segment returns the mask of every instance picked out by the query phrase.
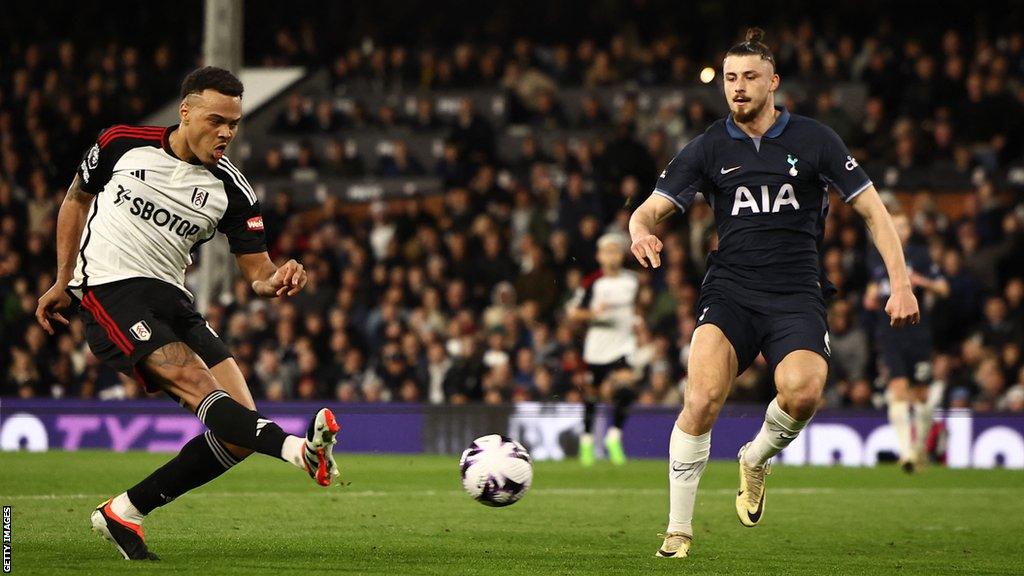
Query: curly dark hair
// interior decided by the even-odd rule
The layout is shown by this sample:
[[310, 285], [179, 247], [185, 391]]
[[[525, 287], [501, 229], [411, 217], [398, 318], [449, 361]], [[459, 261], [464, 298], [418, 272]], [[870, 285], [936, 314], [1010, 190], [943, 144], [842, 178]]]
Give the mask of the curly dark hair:
[[242, 82], [228, 70], [211, 66], [206, 66], [190, 72], [184, 79], [181, 85], [181, 98], [183, 99], [191, 94], [199, 94], [208, 88], [228, 96], [241, 97], [244, 89]]

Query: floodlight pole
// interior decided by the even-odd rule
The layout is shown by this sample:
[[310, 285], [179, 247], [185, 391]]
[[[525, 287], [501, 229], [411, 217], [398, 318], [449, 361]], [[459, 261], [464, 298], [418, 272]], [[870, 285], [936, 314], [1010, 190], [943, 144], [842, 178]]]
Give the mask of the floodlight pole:
[[[203, 56], [204, 64], [224, 68], [240, 76], [243, 61], [242, 45], [243, 23], [243, 0], [205, 0], [205, 9], [203, 47]], [[236, 268], [232, 261], [227, 242], [222, 235], [215, 235], [214, 239], [201, 245], [197, 278], [196, 303], [199, 310], [205, 314], [210, 303], [216, 301], [219, 295], [229, 290]], [[241, 163], [235, 159], [236, 166]]]

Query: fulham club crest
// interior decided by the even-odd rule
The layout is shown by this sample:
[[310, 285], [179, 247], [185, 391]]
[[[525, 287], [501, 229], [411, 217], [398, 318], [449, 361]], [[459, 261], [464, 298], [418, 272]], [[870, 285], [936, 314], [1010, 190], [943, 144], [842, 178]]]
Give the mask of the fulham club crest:
[[130, 333], [139, 341], [149, 341], [152, 335], [150, 328], [145, 321], [139, 321], [130, 328]]
[[209, 192], [201, 188], [195, 187], [192, 194], [191, 202], [194, 207], [198, 209], [204, 208], [206, 204], [209, 197]]
[[100, 148], [98, 144], [95, 144], [89, 151], [87, 157], [86, 164], [87, 162], [87, 168], [92, 169], [97, 168], [99, 162]]

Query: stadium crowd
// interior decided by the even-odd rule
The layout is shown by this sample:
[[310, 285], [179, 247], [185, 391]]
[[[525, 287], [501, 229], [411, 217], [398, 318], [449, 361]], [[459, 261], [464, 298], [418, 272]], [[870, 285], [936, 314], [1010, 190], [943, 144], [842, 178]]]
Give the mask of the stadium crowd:
[[[823, 40], [809, 21], [798, 26], [781, 28], [769, 35], [783, 82], [796, 81], [808, 87], [814, 96], [803, 101], [788, 100], [791, 109], [815, 116], [830, 125], [855, 149], [864, 164], [902, 169], [919, 168], [941, 171], [946, 178], [973, 174], [977, 168], [992, 172], [1020, 157], [1024, 146], [1024, 32], [997, 38], [981, 36], [970, 41], [960, 32], [949, 28], [932, 44], [913, 36], [898, 37], [885, 26], [869, 37], [840, 36], [831, 41]], [[426, 93], [434, 89], [501, 88], [509, 97], [507, 122], [539, 129], [604, 127], [628, 121], [640, 136], [658, 126], [670, 142], [691, 138], [714, 120], [702, 102], [652, 111], [651, 117], [639, 117], [635, 100], [616, 110], [604, 110], [595, 98], [585, 98], [581, 113], [572, 117], [560, 103], [559, 88], [630, 85], [634, 87], [696, 84], [703, 66], [716, 62], [697, 62], [685, 51], [678, 37], [668, 36], [644, 42], [638, 34], [625, 32], [614, 35], [606, 46], [587, 38], [576, 44], [539, 45], [520, 37], [507, 50], [495, 45], [460, 43], [443, 52], [429, 47], [414, 52], [406, 46], [369, 46], [348, 48], [326, 63], [334, 92], [317, 97], [294, 95], [276, 127], [280, 132], [296, 134], [335, 134], [342, 130], [407, 126], [417, 129], [436, 128], [441, 123], [425, 97], [409, 115], [389, 104], [368, 110], [358, 102], [349, 109], [337, 109], [331, 96], [369, 93]], [[267, 64], [318, 63], [311, 28], [301, 26], [297, 32], [283, 30], [277, 35], [278, 48], [263, 59]], [[861, 82], [869, 93], [861, 117], [851, 117], [837, 102], [842, 97], [832, 87], [843, 82]], [[888, 175], [886, 185], [913, 186], [914, 182], [897, 182]]]
[[[692, 84], [702, 64], [671, 36], [644, 43], [628, 32], [572, 45], [542, 45], [523, 38], [502, 46], [460, 42], [445, 50], [363, 46], [323, 57], [312, 29], [280, 30], [261, 63], [272, 65], [326, 62], [335, 94], [372, 90], [407, 91], [483, 86], [502, 87], [510, 97], [509, 123], [544, 128], [584, 126], [602, 131], [598, 138], [546, 148], [526, 137], [514, 162], [504, 161], [494, 151], [500, 129], [467, 105], [446, 125], [425, 99], [409, 117], [392, 108], [341, 113], [329, 98], [294, 95], [273, 130], [295, 134], [396, 126], [449, 131], [443, 154], [434, 166], [424, 166], [397, 144], [394, 153], [379, 159], [354, 158], [337, 149], [333, 155], [285, 160], [272, 150], [248, 171], [254, 175], [284, 175], [298, 163], [328, 176], [437, 174], [445, 183], [440, 199], [414, 198], [371, 206], [367, 218], [355, 218], [333, 197], [311, 213], [296, 213], [286, 192], [262, 199], [271, 256], [299, 259], [311, 272], [307, 290], [292, 299], [256, 300], [242, 281], [207, 311], [211, 326], [228, 342], [257, 399], [332, 398], [342, 402], [487, 402], [578, 399], [576, 384], [588, 377], [580, 356], [581, 330], [565, 321], [564, 307], [586, 274], [595, 269], [594, 240], [606, 231], [624, 231], [631, 209], [647, 195], [658, 172], [675, 154], [674, 143], [699, 133], [714, 119], [699, 102], [642, 115], [628, 98], [614, 111], [586, 102], [579, 117], [569, 117], [559, 105], [559, 88], [573, 86]], [[944, 384], [947, 404], [983, 410], [1024, 410], [1024, 195], [1005, 181], [1006, 170], [1022, 159], [1024, 108], [1024, 35], [970, 38], [949, 30], [933, 42], [897, 36], [883, 28], [872, 36], [826, 38], [808, 24], [769, 30], [781, 75], [821, 86], [812, 99], [786, 103], [835, 127], [882, 188], [906, 188], [889, 170], [917, 166], [962, 177], [968, 184], [951, 215], [925, 190], [903, 195], [919, 242], [925, 245], [951, 285], [950, 297], [922, 302], [931, 316], [936, 346], [934, 378]], [[53, 281], [55, 216], [72, 171], [100, 127], [135, 121], [175, 93], [174, 81], [188, 65], [174, 60], [169, 45], [146, 49], [111, 42], [89, 53], [71, 41], [54, 44], [10, 44], [0, 64], [0, 395], [120, 398], [140, 395], [138, 384], [99, 365], [87, 348], [80, 320], [50, 339], [33, 321], [36, 299]], [[699, 201], [684, 218], [675, 217], [662, 227], [667, 259], [660, 270], [640, 272], [637, 378], [641, 404], [679, 406], [705, 253], [715, 245], [712, 213]], [[830, 406], [877, 407], [883, 382], [873, 333], [881, 312], [864, 298], [870, 243], [851, 208], [834, 201], [822, 251], [824, 269], [840, 291], [829, 309], [833, 358], [826, 401]], [[771, 394], [770, 379], [761, 360], [741, 377], [731, 393], [735, 400], [766, 400]], [[850, 117], [837, 106], [829, 86], [838, 81], [862, 82], [869, 93], [862, 116]]]

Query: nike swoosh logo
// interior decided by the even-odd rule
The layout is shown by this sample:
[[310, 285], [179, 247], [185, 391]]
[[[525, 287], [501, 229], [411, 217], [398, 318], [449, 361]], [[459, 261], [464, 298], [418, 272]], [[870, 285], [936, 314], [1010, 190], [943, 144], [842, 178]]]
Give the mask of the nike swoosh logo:
[[762, 514], [765, 494], [766, 493], [762, 492], [762, 496], [754, 513], [747, 511], [747, 515], [750, 521], [756, 524], [759, 520]]
[[723, 175], [727, 174], [733, 171], [737, 170], [742, 167], [741, 166], [737, 166], [732, 168], [727, 169], [724, 167], [722, 167], [720, 173]]

